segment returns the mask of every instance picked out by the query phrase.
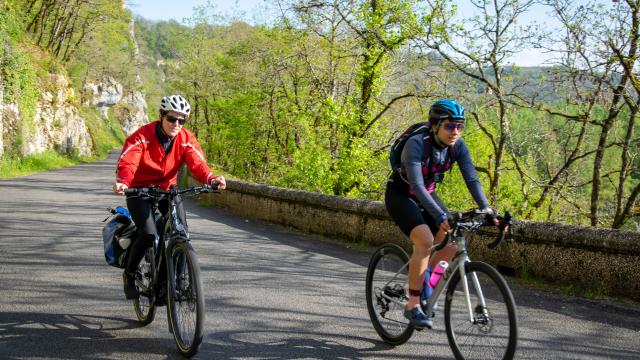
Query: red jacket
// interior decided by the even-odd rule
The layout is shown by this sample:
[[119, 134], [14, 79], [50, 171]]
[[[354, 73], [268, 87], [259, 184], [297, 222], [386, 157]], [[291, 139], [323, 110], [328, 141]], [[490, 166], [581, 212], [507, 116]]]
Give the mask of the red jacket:
[[142, 187], [152, 185], [156, 185], [165, 190], [171, 185], [177, 183], [177, 173], [182, 164], [186, 163], [192, 174], [203, 184], [208, 184], [216, 176], [208, 166], [203, 152], [194, 135], [183, 127], [174, 139], [170, 152], [166, 155], [156, 135], [156, 127], [161, 125], [158, 120], [143, 126], [126, 139], [123, 150], [117, 163], [116, 176], [117, 182], [123, 183], [130, 187]]

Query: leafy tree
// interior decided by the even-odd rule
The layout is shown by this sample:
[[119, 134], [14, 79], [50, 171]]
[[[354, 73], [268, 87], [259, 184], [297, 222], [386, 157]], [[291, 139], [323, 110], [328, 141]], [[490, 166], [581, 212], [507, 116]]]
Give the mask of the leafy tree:
[[501, 176], [503, 171], [505, 155], [510, 154], [515, 165], [519, 167], [517, 158], [513, 152], [513, 145], [510, 150], [507, 145], [511, 138], [511, 120], [508, 115], [512, 110], [510, 104], [514, 103], [518, 97], [518, 88], [524, 85], [515, 83], [507, 71], [510, 59], [514, 54], [525, 47], [535, 35], [535, 30], [533, 25], [518, 28], [517, 24], [535, 1], [507, 0], [496, 1], [479, 0], [471, 2], [478, 14], [456, 20], [455, 15], [456, 7], [451, 8], [442, 2], [435, 2], [432, 11], [434, 15], [431, 19], [431, 28], [441, 28], [443, 31], [425, 39], [424, 44], [438, 53], [444, 60], [446, 64], [484, 87], [484, 94], [473, 101], [481, 107], [496, 108], [497, 114], [497, 124], [495, 133], [493, 127], [482, 122], [477, 112], [469, 112], [477, 122], [479, 127], [492, 144], [493, 152], [490, 166], [477, 168], [490, 178], [489, 196], [493, 203], [497, 203]]
[[[560, 49], [549, 46], [549, 50], [562, 54], [557, 72], [557, 79], [571, 79], [562, 83], [567, 103], [578, 109], [576, 113], [556, 112], [568, 120], [580, 122], [583, 130], [579, 139], [584, 139], [587, 126], [594, 128], [594, 137], [588, 138], [595, 146], [576, 156], [580, 158], [593, 155], [591, 179], [579, 186], [591, 186], [588, 218], [593, 227], [605, 222], [600, 213], [600, 207], [611, 208], [608, 203], [614, 204], [613, 209], [607, 211], [606, 217], [612, 219], [612, 227], [619, 227], [632, 215], [631, 211], [638, 195], [637, 186], [629, 175], [638, 169], [632, 168], [633, 159], [638, 153], [630, 144], [639, 140], [633, 138], [637, 115], [637, 91], [633, 85], [634, 73], [631, 69], [638, 66], [638, 2], [628, 1], [608, 8], [596, 2], [587, 6], [571, 2], [549, 1], [549, 5], [566, 30], [564, 39], [554, 44], [561, 44]], [[604, 203], [601, 196], [610, 191], [614, 192]], [[628, 118], [627, 123], [620, 123], [622, 114]], [[620, 154], [617, 162], [614, 157], [615, 153]], [[611, 177], [618, 173], [617, 180]], [[629, 192], [629, 186], [635, 188]]]

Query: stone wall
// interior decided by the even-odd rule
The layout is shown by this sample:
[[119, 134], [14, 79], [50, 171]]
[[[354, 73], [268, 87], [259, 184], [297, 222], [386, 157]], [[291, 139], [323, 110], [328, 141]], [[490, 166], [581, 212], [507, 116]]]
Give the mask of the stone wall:
[[4, 121], [3, 117], [4, 107], [4, 89], [3, 76], [1, 71], [0, 73], [0, 159], [1, 159], [4, 153]]
[[[490, 250], [485, 246], [494, 239], [497, 233], [492, 229], [480, 232], [470, 241], [469, 248], [472, 259], [485, 261], [497, 266], [526, 272], [532, 276], [546, 279], [564, 286], [574, 286], [599, 294], [607, 294], [640, 300], [640, 233], [635, 232], [557, 224], [516, 221], [513, 228], [515, 241], [502, 244], [497, 250]], [[207, 194], [205, 200], [216, 207], [221, 207], [243, 216], [290, 226], [303, 231], [352, 242], [375, 246], [389, 242], [397, 243], [406, 248], [410, 248], [410, 243], [389, 217], [382, 202], [357, 199], [351, 199], [229, 180], [227, 190], [222, 194]]]

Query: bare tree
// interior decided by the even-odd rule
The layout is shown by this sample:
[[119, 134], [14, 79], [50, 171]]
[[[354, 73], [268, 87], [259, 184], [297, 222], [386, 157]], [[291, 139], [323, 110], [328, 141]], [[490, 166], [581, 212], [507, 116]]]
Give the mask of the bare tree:
[[[493, 133], [489, 124], [483, 124], [483, 120], [476, 116], [480, 128], [489, 139], [493, 148], [492, 163], [487, 167], [477, 167], [489, 177], [490, 186], [489, 195], [494, 205], [498, 200], [498, 192], [505, 154], [509, 151], [507, 144], [511, 136], [510, 106], [518, 100], [517, 89], [525, 84], [518, 84], [509, 79], [505, 79], [507, 70], [511, 71], [513, 68], [510, 62], [513, 55], [525, 48], [536, 35], [534, 24], [519, 28], [518, 23], [531, 7], [535, 1], [505, 0], [500, 1], [475, 0], [471, 1], [477, 15], [456, 21], [452, 12], [437, 2], [438, 7], [433, 9], [434, 16], [431, 23], [431, 29], [445, 29], [441, 36], [432, 36], [425, 41], [426, 46], [440, 54], [447, 64], [474, 81], [483, 85], [486, 89], [483, 97], [476, 99], [476, 103], [484, 103], [484, 107], [490, 108], [495, 106], [497, 110], [497, 133]], [[517, 163], [517, 158], [511, 153], [513, 161]]]
[[[596, 128], [595, 148], [583, 151], [580, 157], [593, 156], [591, 180], [582, 186], [591, 185], [590, 203], [588, 216], [592, 226], [602, 225], [612, 218], [611, 226], [620, 227], [630, 217], [633, 204], [637, 198], [637, 191], [632, 190], [628, 198], [626, 194], [633, 156], [637, 154], [631, 147], [637, 114], [637, 104], [638, 92], [630, 93], [634, 88], [633, 83], [636, 76], [633, 69], [638, 67], [638, 1], [630, 1], [607, 8], [597, 3], [586, 4], [555, 0], [547, 2], [564, 28], [565, 35], [562, 48], [548, 47], [549, 50], [561, 54], [559, 71], [559, 75], [572, 79], [570, 86], [565, 86], [566, 92], [565, 101], [574, 105], [580, 109], [580, 114], [559, 114], [570, 120], [577, 120]], [[613, 150], [620, 152], [620, 162], [616, 169], [612, 169], [613, 165], [604, 163], [608, 155]], [[603, 188], [607, 180], [613, 185], [616, 194], [614, 199], [602, 198]], [[616, 203], [610, 215], [601, 216], [600, 209], [608, 202]], [[627, 127], [623, 140], [617, 139], [616, 128]], [[620, 117], [627, 111], [628, 120], [626, 126], [620, 124]], [[611, 178], [613, 174], [618, 174], [617, 182]]]

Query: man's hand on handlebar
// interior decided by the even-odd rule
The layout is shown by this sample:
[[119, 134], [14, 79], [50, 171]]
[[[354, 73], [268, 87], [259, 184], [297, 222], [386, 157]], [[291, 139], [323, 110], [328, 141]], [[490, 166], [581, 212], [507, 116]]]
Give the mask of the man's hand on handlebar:
[[113, 192], [118, 195], [124, 195], [126, 189], [128, 189], [128, 187], [126, 184], [117, 182], [113, 184]]
[[225, 176], [216, 176], [215, 178], [211, 180], [211, 186], [215, 188], [217, 184], [217, 190], [221, 190], [219, 191], [226, 189], [226, 181], [224, 177]]
[[500, 222], [498, 218], [497, 219], [497, 214], [492, 208], [488, 207], [481, 210], [482, 213], [486, 214], [487, 218], [487, 220], [490, 220], [494, 225], [498, 227], [500, 226]]

